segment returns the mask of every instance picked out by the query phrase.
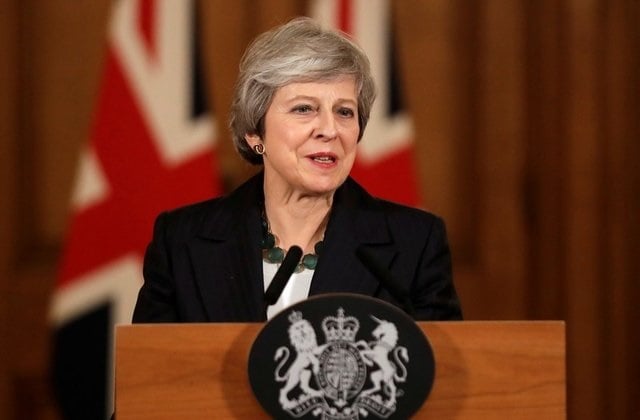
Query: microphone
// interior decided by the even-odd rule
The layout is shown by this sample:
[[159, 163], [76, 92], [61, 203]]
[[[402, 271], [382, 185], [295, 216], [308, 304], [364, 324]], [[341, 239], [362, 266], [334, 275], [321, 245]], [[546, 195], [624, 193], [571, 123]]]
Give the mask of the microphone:
[[415, 314], [409, 293], [406, 289], [405, 291], [396, 280], [388, 269], [377, 261], [375, 257], [364, 247], [362, 245], [356, 249], [356, 255], [364, 265], [391, 295], [395, 299], [402, 304], [402, 308], [407, 314], [413, 318]]
[[276, 272], [264, 295], [266, 306], [275, 304], [278, 300], [290, 278], [297, 266], [303, 254], [302, 250], [299, 246], [293, 245], [289, 249], [284, 258], [281, 265]]

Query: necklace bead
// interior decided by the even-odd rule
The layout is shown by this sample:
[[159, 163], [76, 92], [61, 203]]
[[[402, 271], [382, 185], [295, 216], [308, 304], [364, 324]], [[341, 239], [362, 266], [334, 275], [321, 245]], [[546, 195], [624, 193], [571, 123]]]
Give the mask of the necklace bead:
[[271, 247], [273, 248], [266, 249], [266, 258], [268, 262], [275, 263], [280, 263], [282, 262], [284, 258], [285, 252], [282, 248], [278, 247]]
[[275, 245], [275, 239], [274, 235], [268, 232], [263, 237], [261, 241], [261, 248], [264, 249], [269, 249], [274, 247]]
[[317, 264], [318, 259], [318, 255], [314, 254], [307, 254], [303, 256], [301, 263], [305, 268], [312, 270], [314, 270]]
[[[286, 253], [284, 249], [276, 246], [276, 238], [270, 230], [269, 224], [263, 210], [262, 221], [263, 236], [261, 240], [262, 257], [265, 262], [276, 264], [281, 264]], [[315, 270], [323, 245], [323, 241], [321, 240], [314, 245], [314, 253], [305, 254], [296, 268], [295, 272], [302, 272], [304, 269]]]

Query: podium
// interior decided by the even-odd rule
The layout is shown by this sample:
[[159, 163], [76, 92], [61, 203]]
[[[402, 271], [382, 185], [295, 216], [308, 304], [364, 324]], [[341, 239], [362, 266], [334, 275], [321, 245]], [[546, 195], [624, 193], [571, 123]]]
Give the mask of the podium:
[[[438, 419], [566, 419], [565, 326], [562, 321], [467, 321], [463, 322], [417, 322], [429, 340], [435, 354], [436, 372], [432, 391], [415, 418]], [[115, 408], [117, 420], [142, 419], [252, 419], [269, 418], [252, 393], [247, 372], [247, 361], [251, 346], [263, 325], [258, 323], [221, 323], [217, 324], [149, 324], [123, 325], [116, 327], [115, 344]]]

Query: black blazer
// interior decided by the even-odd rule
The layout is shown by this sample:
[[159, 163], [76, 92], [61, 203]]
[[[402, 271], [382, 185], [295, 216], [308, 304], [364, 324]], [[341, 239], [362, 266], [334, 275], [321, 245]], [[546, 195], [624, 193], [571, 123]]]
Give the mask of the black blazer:
[[[263, 274], [261, 251], [261, 208], [263, 200], [263, 174], [258, 174], [229, 195], [161, 214], [156, 220], [153, 237], [144, 259], [144, 283], [139, 293], [132, 322], [245, 322], [265, 320]], [[410, 292], [416, 319], [429, 320], [461, 319], [461, 311], [452, 280], [450, 254], [443, 221], [432, 214], [372, 197], [350, 177], [335, 193], [333, 206], [325, 234], [323, 251], [320, 255], [310, 288], [310, 295], [332, 292], [352, 292], [377, 297], [401, 306], [356, 256], [356, 249], [362, 245], [388, 270], [401, 287]]]

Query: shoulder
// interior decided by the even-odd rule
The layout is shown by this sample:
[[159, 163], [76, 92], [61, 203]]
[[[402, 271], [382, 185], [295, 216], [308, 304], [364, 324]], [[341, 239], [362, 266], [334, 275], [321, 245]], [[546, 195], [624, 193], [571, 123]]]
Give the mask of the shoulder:
[[231, 229], [243, 220], [244, 214], [259, 203], [261, 191], [261, 175], [252, 178], [230, 193], [230, 194], [187, 205], [166, 211], [159, 215], [156, 221], [156, 226], [161, 225], [169, 234], [187, 235], [191, 236], [196, 235], [215, 236]]
[[154, 236], [160, 236], [174, 240], [181, 238], [186, 238], [196, 236], [201, 232], [202, 228], [210, 218], [224, 208], [224, 197], [218, 197], [204, 201], [187, 205], [163, 212], [157, 216], [154, 226]]
[[[341, 201], [346, 201], [356, 208], [362, 213], [370, 213], [383, 215], [392, 231], [399, 229], [403, 231], [413, 232], [423, 234], [430, 232], [435, 229], [444, 231], [444, 222], [442, 218], [435, 214], [422, 209], [405, 205], [371, 195], [364, 188], [351, 178], [348, 178], [343, 187], [344, 189], [342, 193], [347, 199], [342, 197]], [[412, 229], [407, 230], [408, 226]]]
[[401, 230], [409, 237], [418, 235], [427, 239], [433, 235], [440, 236], [446, 235], [445, 230], [445, 224], [442, 218], [428, 211], [403, 205], [385, 200], [379, 200], [384, 213], [386, 214], [390, 230], [393, 231]]

